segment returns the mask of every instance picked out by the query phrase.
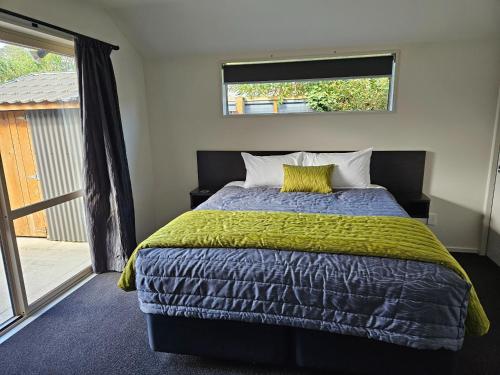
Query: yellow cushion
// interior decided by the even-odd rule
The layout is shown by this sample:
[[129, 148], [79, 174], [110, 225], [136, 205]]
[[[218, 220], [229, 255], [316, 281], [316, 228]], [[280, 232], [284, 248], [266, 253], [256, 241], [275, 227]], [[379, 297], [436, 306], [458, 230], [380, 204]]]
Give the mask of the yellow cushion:
[[298, 166], [283, 164], [284, 172], [284, 183], [281, 189], [281, 192], [304, 192], [327, 193], [331, 193], [332, 189], [330, 181], [334, 165], [333, 164], [318, 166]]

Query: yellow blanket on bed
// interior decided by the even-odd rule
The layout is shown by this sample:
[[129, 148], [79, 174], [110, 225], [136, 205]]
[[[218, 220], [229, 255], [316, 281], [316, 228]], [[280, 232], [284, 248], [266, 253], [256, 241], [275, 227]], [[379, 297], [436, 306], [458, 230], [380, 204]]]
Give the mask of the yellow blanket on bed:
[[[355, 216], [281, 212], [247, 211], [195, 210], [181, 215], [153, 234], [139, 245], [130, 258], [117, 286], [127, 291], [135, 289], [135, 261], [140, 250], [147, 248], [258, 248], [297, 251], [318, 252], [385, 257], [435, 263], [449, 268], [470, 283], [468, 276], [460, 265], [427, 227], [419, 221], [409, 218], [386, 216]], [[471, 286], [466, 325], [467, 334], [482, 335], [488, 332], [490, 324], [473, 286]]]

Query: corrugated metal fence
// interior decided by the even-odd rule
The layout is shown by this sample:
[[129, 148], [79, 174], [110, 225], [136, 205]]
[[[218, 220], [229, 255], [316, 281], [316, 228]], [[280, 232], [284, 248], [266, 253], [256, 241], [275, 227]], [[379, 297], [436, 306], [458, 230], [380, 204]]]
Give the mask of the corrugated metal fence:
[[[39, 177], [44, 199], [55, 197], [75, 191], [82, 188], [82, 139], [79, 109], [58, 109], [54, 110], [44, 110], [28, 111], [27, 117], [31, 130], [33, 145], [36, 157]], [[87, 241], [83, 202], [83, 198], [75, 200], [47, 209], [47, 231], [48, 239], [63, 241]]]

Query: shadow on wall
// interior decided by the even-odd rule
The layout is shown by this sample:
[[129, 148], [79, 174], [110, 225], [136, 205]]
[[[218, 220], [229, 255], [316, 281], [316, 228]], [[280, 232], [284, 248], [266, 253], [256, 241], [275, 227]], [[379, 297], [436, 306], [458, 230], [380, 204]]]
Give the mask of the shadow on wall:
[[[445, 199], [430, 195], [431, 201], [431, 207], [430, 212], [439, 213], [438, 225], [429, 227], [450, 250], [477, 252], [481, 247], [481, 237], [483, 226], [483, 221], [484, 215], [482, 212], [468, 208]], [[466, 228], [462, 232], [458, 228]]]
[[431, 205], [430, 212], [439, 214], [437, 226], [430, 226], [430, 228], [446, 246], [452, 250], [461, 251], [478, 252], [482, 246], [483, 219], [485, 214], [482, 211], [474, 210], [464, 206], [428, 193], [431, 189], [432, 183], [436, 176], [435, 168], [436, 153], [431, 151], [427, 151], [424, 178], [423, 192], [427, 194], [431, 199]]

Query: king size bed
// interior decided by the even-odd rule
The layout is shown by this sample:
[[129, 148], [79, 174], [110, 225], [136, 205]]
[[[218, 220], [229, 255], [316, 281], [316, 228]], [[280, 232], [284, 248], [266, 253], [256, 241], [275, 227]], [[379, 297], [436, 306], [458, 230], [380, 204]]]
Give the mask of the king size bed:
[[237, 153], [198, 152], [200, 186], [216, 191], [207, 201], [168, 224], [142, 243], [132, 257], [119, 283], [124, 290], [137, 289], [140, 308], [146, 314], [150, 343], [153, 350], [281, 365], [309, 367], [362, 374], [452, 374], [457, 351], [461, 348], [466, 333], [485, 334], [489, 324], [467, 275], [424, 224], [410, 217], [394, 197], [421, 193], [425, 153], [403, 152], [372, 157], [371, 180], [380, 185], [368, 185], [364, 188], [336, 189], [328, 194], [305, 192], [282, 193], [279, 188], [267, 186], [244, 187]]

